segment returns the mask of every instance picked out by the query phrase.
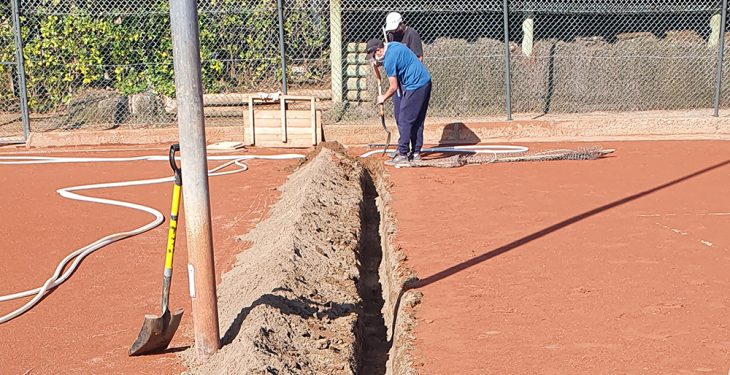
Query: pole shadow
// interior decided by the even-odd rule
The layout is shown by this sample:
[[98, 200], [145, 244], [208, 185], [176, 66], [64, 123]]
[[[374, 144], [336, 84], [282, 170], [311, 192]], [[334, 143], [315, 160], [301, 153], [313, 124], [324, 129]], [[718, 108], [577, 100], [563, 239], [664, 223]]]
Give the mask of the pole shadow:
[[442, 280], [497, 256], [518, 248], [526, 244], [571, 225], [608, 210], [631, 202], [680, 183], [730, 164], [730, 159], [700, 170], [655, 187], [623, 198], [584, 212], [511, 242], [507, 244], [455, 265], [422, 279], [409, 280], [403, 285], [399, 293], [395, 304], [392, 323], [393, 331], [390, 341], [391, 347], [395, 340], [399, 309], [403, 295], [410, 290], [421, 288]]

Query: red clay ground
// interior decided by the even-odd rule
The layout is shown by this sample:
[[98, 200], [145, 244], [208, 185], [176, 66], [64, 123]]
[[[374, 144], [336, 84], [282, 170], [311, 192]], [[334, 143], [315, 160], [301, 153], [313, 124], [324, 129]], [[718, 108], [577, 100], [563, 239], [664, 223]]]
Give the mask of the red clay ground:
[[[727, 374], [730, 367], [730, 296], [727, 292], [730, 284], [730, 142], [606, 142], [600, 146], [617, 149], [612, 157], [595, 161], [571, 161], [484, 165], [450, 169], [392, 169], [393, 205], [398, 222], [397, 238], [422, 282], [423, 302], [417, 309], [415, 363], [421, 374], [628, 373], [706, 373]], [[533, 148], [557, 148], [555, 144], [536, 144]]]
[[[127, 357], [127, 350], [136, 337], [146, 312], [158, 314], [167, 223], [145, 234], [110, 245], [87, 257], [73, 276], [28, 313], [0, 326], [0, 373], [7, 374], [165, 374], [180, 373], [184, 368], [174, 353], [192, 344], [190, 300], [187, 289], [184, 212], [179, 232], [170, 304], [172, 308], [183, 307], [186, 311], [180, 328], [171, 345], [172, 353], [134, 358]], [[54, 189], [81, 184], [161, 177], [171, 174], [166, 162], [131, 162], [116, 164], [69, 164], [18, 166], [0, 165], [0, 211], [2, 216], [0, 252], [3, 257], [0, 267], [0, 296], [39, 286], [53, 271], [60, 260], [72, 251], [108, 234], [130, 229], [150, 221], [151, 216], [131, 210], [68, 200], [57, 195]], [[232, 265], [241, 247], [232, 237], [248, 232], [265, 214], [278, 195], [275, 188], [283, 183], [295, 161], [251, 161], [249, 171], [230, 176], [213, 177], [210, 181], [218, 277]], [[171, 184], [141, 187], [112, 189], [88, 193], [94, 196], [114, 198], [149, 205], [169, 215]], [[59, 156], [93, 156], [165, 155], [166, 149], [141, 151], [50, 153]], [[20, 305], [20, 300], [0, 304], [1, 316]]]

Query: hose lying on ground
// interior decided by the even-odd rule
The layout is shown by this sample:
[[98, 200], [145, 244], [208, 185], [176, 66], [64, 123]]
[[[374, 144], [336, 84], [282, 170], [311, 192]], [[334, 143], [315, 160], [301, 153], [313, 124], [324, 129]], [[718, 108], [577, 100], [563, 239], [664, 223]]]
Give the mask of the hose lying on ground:
[[[25, 313], [38, 303], [48, 291], [58, 286], [68, 279], [85, 257], [108, 244], [140, 234], [150, 230], [161, 224], [164, 220], [163, 214], [154, 208], [129, 202], [85, 196], [75, 192], [86, 190], [156, 184], [174, 181], [172, 176], [161, 178], [86, 185], [62, 188], [57, 190], [58, 194], [65, 198], [87, 202], [98, 203], [133, 209], [151, 214], [155, 219], [146, 224], [130, 231], [111, 234], [74, 251], [65, 257], [58, 265], [54, 273], [40, 287], [0, 297], [0, 303], [20, 298], [34, 296], [30, 301], [12, 312], [0, 317], [0, 324], [7, 322]], [[109, 158], [58, 157], [26, 156], [0, 156], [0, 165], [16, 165], [70, 163], [126, 162], [139, 161], [168, 161], [168, 156], [152, 156]], [[279, 155], [243, 155], [207, 156], [208, 161], [224, 161], [224, 163], [207, 171], [210, 177], [243, 172], [249, 168], [242, 161], [254, 159], [275, 160], [296, 159], [305, 158], [302, 154], [281, 154]], [[221, 171], [234, 164], [238, 169], [226, 171]], [[63, 270], [71, 262], [68, 268]]]

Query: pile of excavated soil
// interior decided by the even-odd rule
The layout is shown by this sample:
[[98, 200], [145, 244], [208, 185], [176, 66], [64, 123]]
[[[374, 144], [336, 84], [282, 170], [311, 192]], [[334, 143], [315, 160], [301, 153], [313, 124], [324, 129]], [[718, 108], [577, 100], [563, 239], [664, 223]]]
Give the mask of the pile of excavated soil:
[[[224, 275], [218, 289], [220, 325], [223, 347], [203, 365], [191, 370], [190, 374], [239, 374], [258, 373], [281, 374], [352, 374], [358, 371], [358, 318], [361, 314], [361, 303], [356, 284], [359, 277], [357, 254], [361, 228], [360, 207], [363, 197], [361, 182], [364, 169], [354, 161], [328, 148], [322, 148], [294, 173], [283, 186], [281, 198], [272, 209], [270, 217], [241, 239], [252, 243], [251, 247], [240, 254], [233, 269]], [[191, 357], [194, 348], [184, 355]]]
[[[281, 188], [281, 198], [272, 208], [271, 215], [251, 232], [240, 239], [251, 244], [250, 248], [240, 254], [233, 269], [225, 274], [218, 288], [220, 325], [223, 348], [203, 365], [190, 370], [190, 374], [366, 374], [411, 375], [415, 373], [410, 355], [413, 339], [412, 330], [415, 324], [414, 309], [420, 300], [416, 277], [405, 265], [405, 255], [395, 246], [396, 230], [395, 220], [389, 207], [390, 198], [388, 178], [380, 161], [365, 160], [361, 163], [347, 156], [347, 152], [338, 143], [325, 143], [307, 157]], [[194, 347], [183, 354], [193, 367]]]

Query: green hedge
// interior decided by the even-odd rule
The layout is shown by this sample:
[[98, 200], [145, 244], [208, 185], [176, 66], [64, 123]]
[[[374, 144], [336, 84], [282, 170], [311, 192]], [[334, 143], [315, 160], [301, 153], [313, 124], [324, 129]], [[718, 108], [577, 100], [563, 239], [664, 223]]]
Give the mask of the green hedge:
[[[86, 89], [110, 89], [126, 95], [149, 91], [174, 98], [174, 83], [168, 0], [153, 0], [125, 10], [114, 1], [78, 2], [74, 5], [62, 4], [60, 0], [37, 0], [33, 10], [20, 10], [29, 102], [32, 111], [46, 111], [68, 103], [75, 94]], [[199, 2], [202, 77], [205, 92], [217, 93], [274, 87], [281, 78], [278, 42], [278, 21], [275, 2], [264, 0], [249, 0], [244, 3], [234, 0], [206, 0]], [[329, 31], [315, 15], [326, 12], [306, 6], [306, 0], [289, 0], [285, 26], [287, 48], [300, 54], [302, 59], [325, 61], [329, 52], [323, 49]], [[0, 23], [0, 61], [14, 61], [12, 29]], [[321, 82], [326, 71], [320, 67], [307, 67], [300, 81]], [[0, 22], [9, 19], [9, 6], [1, 5]], [[2, 85], [0, 95], [8, 95], [8, 85]], [[7, 73], [10, 67], [0, 67], [0, 73]]]

